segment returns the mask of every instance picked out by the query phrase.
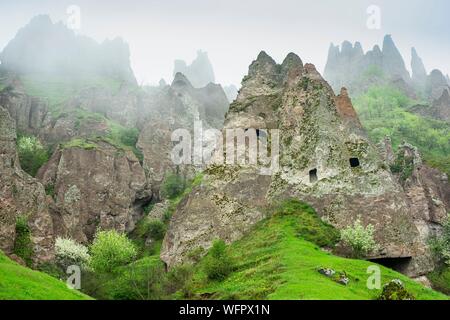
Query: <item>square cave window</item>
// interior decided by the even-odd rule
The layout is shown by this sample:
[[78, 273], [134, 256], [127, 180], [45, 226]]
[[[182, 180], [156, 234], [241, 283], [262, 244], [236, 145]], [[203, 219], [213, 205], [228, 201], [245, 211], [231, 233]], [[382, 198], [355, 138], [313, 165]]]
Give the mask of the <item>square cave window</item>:
[[314, 183], [318, 181], [317, 170], [318, 169], [313, 169], [312, 171], [311, 169], [309, 173], [310, 183]]
[[359, 167], [360, 165], [359, 159], [357, 158], [351, 158], [349, 159], [350, 165], [353, 168]]

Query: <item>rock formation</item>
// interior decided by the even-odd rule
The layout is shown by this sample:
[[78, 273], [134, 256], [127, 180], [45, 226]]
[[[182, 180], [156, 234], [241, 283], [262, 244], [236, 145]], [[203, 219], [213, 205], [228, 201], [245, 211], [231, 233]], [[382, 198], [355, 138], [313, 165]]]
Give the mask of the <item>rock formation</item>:
[[230, 103], [234, 101], [236, 98], [238, 94], [238, 90], [235, 85], [231, 84], [232, 85], [224, 86], [224, 88], [223, 88], [226, 95]]
[[137, 84], [130, 66], [128, 45], [120, 39], [108, 40], [100, 44], [89, 38], [77, 35], [60, 22], [53, 24], [49, 16], [41, 15], [32, 19], [29, 24], [20, 30], [14, 39], [9, 42], [0, 55], [2, 68], [22, 74], [38, 74], [48, 76], [58, 76], [80, 78], [95, 76], [100, 77], [117, 78], [131, 84]]
[[[147, 173], [149, 180], [156, 189], [163, 180], [166, 173], [175, 169], [170, 154], [172, 147], [171, 135], [174, 130], [179, 129], [186, 129], [192, 132], [195, 121], [202, 121], [203, 129], [214, 128], [220, 129], [223, 125], [224, 117], [229, 105], [227, 98], [220, 85], [210, 83], [205, 88], [194, 88], [186, 77], [182, 73], [177, 73], [172, 84], [163, 88], [153, 93], [148, 99], [147, 110], [150, 110], [143, 126], [137, 145], [142, 151], [144, 155], [144, 167]], [[187, 170], [192, 173], [191, 167]]]
[[124, 232], [133, 230], [136, 222], [143, 216], [143, 206], [150, 201], [152, 196], [144, 171], [135, 155], [130, 151], [121, 150], [103, 141], [88, 141], [78, 145], [64, 145], [54, 153], [49, 162], [40, 169], [37, 177], [49, 190], [53, 190], [53, 201], [51, 205], [51, 211], [54, 222], [55, 234], [70, 237], [84, 243], [92, 239], [97, 228], [108, 229], [113, 229]]
[[16, 239], [16, 222], [19, 217], [23, 217], [27, 220], [31, 235], [31, 241], [33, 252], [32, 260], [36, 263], [47, 261], [53, 259], [53, 228], [52, 220], [48, 211], [44, 187], [35, 179], [31, 177], [21, 169], [16, 150], [16, 133], [15, 122], [10, 116], [7, 110], [0, 106], [0, 249], [8, 254], [12, 254]]
[[418, 105], [411, 108], [411, 111], [415, 113], [425, 117], [429, 117], [434, 119], [443, 121], [450, 122], [450, 95], [449, 90], [443, 90], [440, 98], [433, 101], [431, 105]]
[[[186, 260], [190, 252], [200, 247], [207, 249], [215, 238], [221, 238], [228, 242], [239, 239], [256, 223], [267, 215], [267, 208], [283, 199], [292, 198], [300, 199], [313, 205], [321, 217], [339, 228], [349, 226], [359, 216], [364, 224], [373, 224], [376, 230], [376, 239], [381, 245], [381, 250], [370, 255], [372, 259], [405, 259], [404, 272], [413, 275], [420, 275], [431, 270], [432, 266], [425, 243], [421, 240], [415, 220], [409, 212], [409, 200], [396, 178], [392, 174], [376, 147], [371, 144], [364, 134], [345, 90], [336, 98], [331, 88], [311, 64], [304, 65], [298, 56], [290, 53], [281, 65], [276, 64], [266, 53], [261, 52], [256, 60], [252, 63], [236, 101], [231, 105], [225, 121], [225, 129], [239, 128], [272, 129], [280, 130], [279, 170], [270, 175], [261, 175], [258, 167], [249, 164], [229, 165], [212, 165], [206, 168], [204, 180], [179, 206], [173, 217], [162, 247], [161, 257], [169, 267]], [[396, 56], [394, 52], [390, 52], [393, 62]], [[353, 48], [354, 54], [358, 55], [360, 50]], [[344, 50], [351, 50], [346, 45]]]
[[424, 65], [422, 59], [419, 57], [415, 48], [411, 48], [411, 55], [412, 59], [411, 60], [412, 80], [416, 86], [423, 89], [425, 85], [427, 80], [427, 76], [428, 76]]
[[[410, 96], [414, 94], [411, 85], [411, 79], [401, 55], [390, 35], [387, 35], [384, 39], [382, 50], [377, 44], [371, 51], [364, 53], [360, 43], [356, 42], [354, 46], [349, 41], [344, 41], [340, 48], [331, 44], [328, 55], [328, 60], [323, 75], [337, 93], [343, 87], [347, 87], [352, 95], [366, 91], [370, 86], [384, 84], [388, 83], [393, 84]], [[415, 77], [420, 76], [422, 71], [417, 73], [420, 68], [420, 59], [416, 54], [413, 58]]]
[[195, 88], [201, 88], [206, 86], [210, 83], [215, 83], [215, 78], [213, 68], [206, 52], [199, 50], [197, 52], [197, 56], [195, 60], [188, 66], [185, 61], [181, 60], [175, 60], [173, 74], [175, 77], [178, 72], [184, 74]]

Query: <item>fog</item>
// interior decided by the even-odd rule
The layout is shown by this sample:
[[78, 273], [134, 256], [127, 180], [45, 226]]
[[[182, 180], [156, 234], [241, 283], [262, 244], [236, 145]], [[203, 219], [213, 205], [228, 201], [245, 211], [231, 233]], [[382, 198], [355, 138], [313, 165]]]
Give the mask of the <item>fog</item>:
[[[163, 1], [119, 0], [100, 1], [74, 0], [21, 0], [9, 1], [1, 0], [0, 5], [0, 50], [4, 47], [31, 18], [38, 14], [49, 14], [53, 20], [66, 22], [69, 17], [66, 9], [71, 5], [79, 6], [81, 13], [80, 28], [77, 33], [91, 37], [100, 42], [120, 36], [129, 44], [133, 69], [139, 83], [155, 84], [162, 78], [171, 81], [174, 60], [181, 59], [189, 63], [194, 59], [198, 49], [206, 51], [213, 65], [216, 81], [223, 84], [239, 84], [250, 63], [257, 55], [260, 50], [264, 50], [276, 60], [281, 61], [288, 52], [295, 52], [306, 62], [314, 63], [321, 72], [324, 68], [330, 42], [340, 43], [344, 40], [361, 42], [366, 51], [376, 44], [381, 44], [385, 34], [391, 34], [404, 57], [409, 68], [410, 48], [414, 46], [423, 60], [428, 72], [435, 67], [450, 74], [450, 44], [448, 40], [450, 3], [446, 0], [423, 1], [351, 0], [342, 1], [328, 0], [315, 1], [289, 0], [270, 1], [266, 0], [213, 0], [167, 0]], [[381, 9], [380, 29], [371, 29], [367, 27], [369, 5], [376, 5]]]

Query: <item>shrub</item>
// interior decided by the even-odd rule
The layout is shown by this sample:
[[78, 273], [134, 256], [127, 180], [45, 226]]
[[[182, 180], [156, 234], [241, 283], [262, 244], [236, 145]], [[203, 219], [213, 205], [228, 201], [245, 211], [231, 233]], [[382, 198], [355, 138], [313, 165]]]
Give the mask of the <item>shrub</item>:
[[395, 279], [389, 282], [390, 283], [385, 284], [379, 297], [378, 296], [378, 300], [415, 300], [415, 297], [409, 292], [408, 292], [401, 281], [397, 279]]
[[150, 257], [146, 257], [121, 268], [120, 273], [113, 279], [107, 283], [106, 288], [109, 299], [122, 300], [155, 300], [164, 298], [164, 293], [165, 273], [163, 264], [157, 259]]
[[74, 240], [61, 238], [57, 237], [55, 244], [55, 253], [57, 264], [64, 269], [71, 265], [77, 265], [85, 269], [89, 266], [90, 260], [90, 256], [88, 252], [88, 248], [82, 245], [75, 242]]
[[233, 263], [231, 258], [226, 250], [226, 243], [222, 240], [215, 240], [213, 245], [208, 254], [205, 260], [204, 268], [206, 273], [209, 280], [216, 280], [220, 281], [225, 279], [233, 270]]
[[162, 221], [154, 219], [155, 220], [150, 220], [148, 223], [148, 234], [152, 240], [161, 240], [164, 238], [166, 230], [166, 226], [165, 225]]
[[360, 258], [365, 256], [369, 253], [379, 248], [374, 239], [374, 227], [370, 224], [365, 227], [361, 224], [360, 217], [354, 222], [353, 226], [350, 226], [341, 231], [341, 238], [343, 242], [351, 247], [353, 254], [356, 258]]
[[91, 267], [97, 272], [114, 272], [116, 268], [128, 264], [136, 257], [137, 251], [132, 242], [127, 238], [125, 234], [121, 234], [116, 231], [113, 230], [109, 231], [98, 231], [95, 236], [95, 238], [90, 248], [91, 256]]
[[185, 179], [184, 179], [180, 176], [176, 174], [169, 174], [165, 179], [161, 187], [161, 195], [163, 198], [167, 198], [172, 199], [182, 194], [186, 186]]
[[16, 220], [15, 232], [14, 253], [25, 261], [27, 265], [31, 265], [32, 261], [33, 250], [32, 246], [31, 237], [31, 233], [30, 229], [28, 225], [28, 220], [26, 216], [19, 216]]
[[446, 220], [443, 224], [443, 228], [442, 233], [440, 237], [434, 237], [430, 239], [429, 244], [431, 249], [439, 260], [441, 260], [445, 265], [450, 266], [450, 214]]
[[35, 176], [40, 167], [48, 161], [49, 157], [48, 151], [39, 141], [36, 137], [32, 136], [23, 136], [19, 138], [17, 144], [17, 149], [20, 162], [22, 169], [26, 172], [32, 176]]

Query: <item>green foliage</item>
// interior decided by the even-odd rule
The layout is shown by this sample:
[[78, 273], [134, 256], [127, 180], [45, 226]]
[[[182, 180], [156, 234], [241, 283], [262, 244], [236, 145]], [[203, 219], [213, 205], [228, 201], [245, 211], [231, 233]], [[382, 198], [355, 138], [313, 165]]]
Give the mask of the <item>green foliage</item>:
[[16, 220], [15, 234], [16, 232], [14, 247], [14, 253], [25, 261], [27, 265], [32, 265], [32, 259], [33, 251], [31, 239], [31, 231], [28, 225], [28, 220], [26, 216], [19, 216]]
[[397, 279], [395, 279], [390, 282], [386, 284], [385, 284], [379, 297], [378, 296], [378, 300], [415, 300], [414, 296], [407, 290], [406, 289], [401, 281]]
[[341, 231], [341, 236], [343, 243], [349, 246], [352, 250], [353, 254], [355, 258], [361, 258], [365, 256], [372, 251], [377, 250], [378, 246], [374, 239], [374, 226], [369, 224], [365, 228], [362, 224], [359, 218], [354, 222], [353, 226], [350, 226]]
[[446, 122], [425, 118], [407, 111], [413, 106], [419, 103], [419, 101], [414, 101], [409, 98], [399, 90], [390, 86], [387, 85], [383, 86], [373, 86], [368, 89], [366, 93], [353, 99], [353, 103], [363, 125], [367, 131], [371, 140], [377, 143], [386, 136], [390, 136], [392, 140], [393, 146], [395, 148], [404, 141], [418, 147], [423, 156], [424, 160], [431, 165], [440, 169], [450, 174], [450, 143], [450, 125]]
[[[257, 224], [245, 237], [231, 244], [226, 250], [235, 263], [232, 273], [222, 281], [209, 281], [203, 267], [207, 257], [203, 258], [195, 267], [192, 279], [189, 283], [186, 294], [178, 298], [201, 299], [237, 299], [310, 300], [358, 300], [377, 299], [382, 290], [371, 290], [367, 289], [368, 267], [376, 264], [368, 261], [349, 259], [335, 256], [321, 249], [316, 245], [298, 236], [298, 225], [303, 224], [303, 215], [298, 211], [294, 211], [290, 214], [275, 214]], [[383, 285], [394, 279], [400, 279], [404, 284], [405, 288], [418, 299], [448, 299], [444, 295], [427, 288], [399, 273], [379, 265], [381, 272], [381, 281]], [[340, 284], [329, 278], [323, 276], [316, 270], [321, 266], [325, 266], [346, 275], [351, 280], [347, 286]]]
[[227, 246], [223, 240], [214, 240], [213, 244], [205, 261], [204, 268], [209, 280], [223, 281], [233, 270], [233, 262], [231, 258], [227, 252]]
[[295, 226], [298, 236], [319, 246], [332, 248], [340, 241], [340, 235], [339, 231], [327, 223], [326, 223], [320, 219], [314, 209], [310, 206], [297, 200], [286, 200], [275, 211], [275, 215], [295, 215], [301, 217], [302, 223]]
[[137, 253], [136, 249], [132, 242], [125, 235], [113, 230], [108, 231], [97, 231], [93, 242], [90, 247], [91, 259], [91, 267], [97, 272], [114, 272], [118, 267], [123, 266], [131, 262], [136, 257]]
[[121, 269], [119, 275], [107, 284], [108, 298], [118, 300], [155, 300], [160, 299], [163, 295], [163, 282], [165, 275], [163, 264], [159, 260], [152, 257], [148, 257], [137, 261]]
[[54, 198], [55, 192], [55, 188], [54, 184], [48, 184], [45, 188], [46, 195], [51, 196], [53, 198]]
[[397, 155], [395, 162], [390, 166], [390, 168], [392, 173], [399, 174], [400, 178], [401, 181], [405, 182], [412, 175], [414, 167], [414, 161], [413, 157], [405, 157], [404, 153], [400, 151]]
[[427, 277], [430, 281], [431, 282], [434, 289], [444, 293], [445, 294], [450, 295], [450, 267], [447, 266], [436, 270], [431, 273], [427, 275]]
[[120, 81], [115, 79], [95, 76], [87, 74], [79, 77], [72, 77], [48, 75], [34, 75], [30, 74], [21, 76], [21, 80], [28, 95], [40, 98], [46, 100], [49, 104], [51, 111], [53, 117], [57, 118], [63, 111], [61, 108], [64, 103], [86, 89], [94, 87], [99, 88], [103, 88], [109, 90], [113, 93], [117, 93], [120, 87], [121, 83]]
[[150, 237], [154, 240], [161, 240], [164, 238], [166, 231], [166, 226], [162, 221], [154, 219], [155, 220], [150, 220], [148, 223], [148, 233]]
[[17, 264], [9, 259], [0, 251], [0, 300], [83, 300], [91, 298], [75, 290], [68, 289], [66, 283], [41, 272], [32, 270]]
[[66, 143], [62, 144], [62, 148], [66, 149], [69, 148], [79, 148], [87, 150], [93, 150], [97, 148], [97, 145], [93, 142], [87, 139], [80, 138], [76, 138]]
[[186, 179], [177, 174], [170, 174], [165, 177], [163, 184], [161, 186], [161, 196], [164, 198], [173, 199], [177, 197], [182, 194], [186, 187]]
[[82, 277], [83, 281], [83, 291], [90, 295], [100, 299], [129, 300], [150, 300], [171, 299], [179, 290], [186, 294], [189, 294], [188, 286], [192, 273], [192, 267], [185, 265], [173, 268], [166, 273], [164, 265], [157, 255], [149, 257], [145, 257], [141, 259], [122, 267], [119, 267], [113, 275], [102, 273], [85, 272]]
[[443, 224], [443, 229], [441, 235], [437, 237], [430, 238], [429, 243], [431, 249], [438, 259], [450, 268], [450, 214]]
[[22, 169], [29, 174], [34, 177], [37, 173], [40, 167], [47, 162], [49, 158], [49, 154], [48, 150], [44, 147], [36, 137], [32, 136], [20, 136], [17, 141], [17, 148], [18, 154]]
[[139, 130], [135, 128], [128, 128], [121, 125], [113, 121], [108, 120], [109, 132], [105, 139], [107, 141], [117, 147], [126, 150], [131, 150], [142, 164], [143, 159], [143, 155], [141, 150], [139, 150], [136, 146], [139, 136]]

